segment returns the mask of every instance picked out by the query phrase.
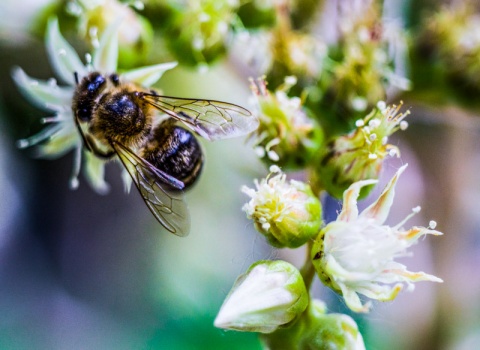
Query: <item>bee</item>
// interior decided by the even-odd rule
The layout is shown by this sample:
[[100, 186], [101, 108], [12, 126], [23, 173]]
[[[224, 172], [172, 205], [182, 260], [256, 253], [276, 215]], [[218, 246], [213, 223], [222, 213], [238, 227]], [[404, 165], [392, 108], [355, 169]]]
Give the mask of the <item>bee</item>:
[[204, 161], [203, 152], [194, 133], [210, 141], [243, 135], [251, 132], [258, 127], [258, 121], [246, 108], [220, 101], [161, 96], [153, 90], [147, 90], [133, 83], [121, 81], [118, 74], [104, 75], [97, 72], [91, 72], [80, 81], [75, 73], [76, 86], [72, 101], [75, 122], [83, 140], [84, 146], [96, 156], [105, 159], [119, 158], [132, 178], [144, 201], [154, 216], [166, 230], [179, 236], [185, 236], [189, 233], [190, 225], [189, 213], [183, 195], [184, 191], [193, 185], [201, 173]]

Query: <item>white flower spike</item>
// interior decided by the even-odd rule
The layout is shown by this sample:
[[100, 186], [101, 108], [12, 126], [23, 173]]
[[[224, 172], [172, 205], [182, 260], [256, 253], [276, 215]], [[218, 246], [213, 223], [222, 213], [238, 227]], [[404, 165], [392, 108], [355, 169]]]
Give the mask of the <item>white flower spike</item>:
[[[14, 80], [23, 94], [33, 103], [42, 109], [54, 113], [51, 117], [43, 119], [42, 123], [49, 124], [41, 132], [26, 139], [19, 140], [17, 144], [20, 148], [37, 146], [37, 156], [47, 158], [56, 158], [74, 150], [74, 161], [73, 172], [70, 182], [72, 188], [78, 187], [78, 177], [83, 157], [85, 178], [97, 192], [102, 194], [108, 192], [108, 185], [104, 179], [104, 161], [83, 150], [82, 140], [76, 127], [72, 110], [72, 101], [75, 83], [75, 72], [80, 80], [92, 70], [105, 74], [110, 74], [115, 72], [117, 68], [118, 48], [118, 40], [116, 32], [122, 18], [112, 22], [100, 39], [100, 44], [87, 59], [87, 64], [84, 65], [72, 46], [61, 36], [57, 18], [52, 18], [48, 23], [46, 34], [46, 48], [52, 66], [60, 81], [69, 85], [59, 87], [54, 79], [43, 81], [30, 78], [21, 68], [14, 68], [12, 74]], [[162, 76], [165, 71], [175, 67], [177, 62], [173, 62], [144, 67], [125, 72], [120, 77], [147, 87], [155, 83]], [[128, 179], [125, 184], [128, 188], [132, 180]]]
[[433, 229], [437, 225], [434, 221], [427, 227], [414, 227], [405, 231], [401, 226], [421, 209], [417, 206], [403, 221], [393, 227], [384, 225], [393, 201], [396, 181], [408, 165], [404, 165], [397, 172], [388, 184], [378, 199], [362, 212], [358, 213], [357, 200], [362, 187], [376, 183], [376, 180], [367, 180], [354, 183], [344, 192], [344, 201], [342, 210], [336, 221], [330, 223], [322, 229], [312, 249], [311, 256], [318, 275], [322, 281], [333, 289], [342, 294], [349, 308], [356, 312], [367, 312], [371, 303], [362, 304], [358, 294], [362, 294], [372, 299], [383, 301], [392, 301], [406, 284], [412, 290], [413, 282], [422, 281], [443, 282], [440, 278], [421, 272], [409, 272], [405, 265], [395, 261], [396, 258], [406, 255], [406, 250], [421, 237], [428, 234], [442, 235], [442, 233]]

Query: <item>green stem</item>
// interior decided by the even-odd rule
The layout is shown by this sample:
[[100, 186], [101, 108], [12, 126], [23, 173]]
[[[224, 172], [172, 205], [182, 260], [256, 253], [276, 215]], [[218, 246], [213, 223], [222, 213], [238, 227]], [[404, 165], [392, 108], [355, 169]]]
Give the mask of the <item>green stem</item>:
[[315, 269], [313, 265], [313, 263], [310, 257], [310, 252], [313, 246], [313, 242], [312, 240], [308, 242], [307, 247], [306, 259], [304, 264], [300, 271], [301, 274], [303, 278], [307, 291], [309, 291], [315, 275]]

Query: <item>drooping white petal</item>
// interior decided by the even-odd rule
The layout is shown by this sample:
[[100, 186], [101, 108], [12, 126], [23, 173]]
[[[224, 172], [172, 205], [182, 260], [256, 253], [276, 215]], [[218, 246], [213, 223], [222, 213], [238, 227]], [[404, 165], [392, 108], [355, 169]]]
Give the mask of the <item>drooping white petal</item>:
[[108, 193], [110, 187], [108, 183], [106, 182], [104, 177], [105, 173], [105, 161], [93, 155], [93, 153], [85, 150], [84, 155], [84, 171], [85, 177], [95, 191], [100, 194], [104, 194]]
[[54, 80], [48, 81], [37, 80], [30, 77], [19, 67], [14, 67], [12, 71], [12, 77], [21, 91], [32, 103], [45, 110], [62, 111], [70, 107], [73, 92], [71, 88], [67, 88], [59, 87]]
[[171, 62], [143, 67], [136, 69], [130, 70], [122, 74], [122, 76], [125, 80], [134, 82], [143, 86], [148, 87], [154, 84], [161, 78], [165, 71], [169, 70], [173, 68], [177, 65], [177, 62]]
[[123, 15], [111, 23], [105, 30], [100, 38], [99, 45], [94, 51], [92, 55], [92, 62], [94, 69], [107, 74], [115, 72], [117, 70], [118, 52], [118, 29], [123, 19]]
[[362, 303], [357, 293], [353, 290], [342, 284], [339, 284], [340, 287], [345, 301], [348, 307], [353, 311], [361, 313], [368, 312], [369, 309], [371, 305], [370, 301], [365, 304], [362, 304]]
[[375, 219], [378, 224], [383, 224], [388, 216], [393, 200], [395, 193], [395, 186], [398, 179], [409, 164], [405, 164], [399, 169], [389, 182], [378, 199], [362, 212], [360, 215], [361, 218], [371, 218]]
[[124, 184], [124, 189], [126, 193], [130, 193], [131, 188], [132, 184], [132, 178], [128, 171], [123, 166], [123, 164], [121, 164], [122, 168], [121, 177]]
[[48, 21], [46, 40], [46, 45], [51, 63], [57, 75], [62, 81], [71, 85], [75, 84], [74, 73], [77, 72], [80, 77], [87, 75], [87, 71], [76, 52], [68, 42], [63, 37], [60, 32], [57, 18], [53, 18]]

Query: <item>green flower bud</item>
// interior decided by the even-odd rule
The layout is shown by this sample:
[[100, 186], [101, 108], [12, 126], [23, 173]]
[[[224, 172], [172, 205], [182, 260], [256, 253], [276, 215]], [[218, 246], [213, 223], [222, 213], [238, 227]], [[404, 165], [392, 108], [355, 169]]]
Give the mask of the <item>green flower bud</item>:
[[279, 248], [284, 247], [294, 248], [299, 247], [318, 234], [322, 221], [322, 209], [320, 201], [313, 193], [309, 185], [299, 181], [292, 180], [288, 183], [285, 176], [276, 165], [270, 168], [271, 173], [260, 182], [255, 181], [256, 189], [245, 187], [241, 190], [252, 198], [243, 208], [249, 218], [253, 220], [257, 230], [265, 236], [271, 245]]
[[295, 75], [299, 81], [300, 88], [304, 88], [309, 87], [321, 76], [328, 49], [326, 44], [311, 35], [291, 30], [289, 26], [279, 25], [273, 33], [271, 46], [272, 46], [273, 61], [268, 76], [269, 83], [276, 87], [282, 83], [285, 76]]
[[184, 2], [180, 5], [175, 7], [172, 19], [168, 26], [166, 35], [167, 43], [170, 49], [180, 63], [193, 66], [199, 64], [210, 63], [224, 56], [226, 50], [225, 41], [230, 31], [230, 27], [235, 18], [235, 12], [238, 6], [237, 1], [227, 1], [206, 0], [202, 1], [190, 1]]
[[284, 84], [272, 94], [266, 89], [266, 82], [262, 79], [258, 79], [258, 85], [252, 84], [251, 88], [258, 101], [257, 112], [260, 121], [260, 125], [256, 132], [257, 139], [256, 144], [256, 151], [263, 161], [269, 165], [273, 164], [290, 169], [296, 169], [305, 167], [323, 144], [323, 132], [321, 128], [313, 119], [309, 117], [306, 109], [302, 107], [302, 100], [298, 97], [288, 97], [287, 92], [296, 82], [296, 77], [287, 77]]
[[297, 322], [288, 328], [278, 330], [270, 334], [263, 334], [260, 338], [265, 349], [300, 350], [334, 350], [338, 349], [353, 350], [364, 350], [365, 346], [361, 335], [355, 322], [351, 317], [341, 314], [326, 314], [325, 305], [321, 302], [317, 300], [312, 300], [307, 310]]
[[[341, 198], [344, 192], [352, 183], [362, 180], [378, 178], [385, 156], [399, 156], [398, 148], [388, 143], [389, 136], [399, 129], [405, 130], [409, 124], [403, 119], [411, 112], [399, 113], [402, 103], [385, 108], [385, 103], [379, 102], [374, 110], [364, 118], [356, 122], [357, 128], [347, 135], [338, 136], [328, 143], [325, 151], [317, 165], [313, 177], [315, 185], [326, 190], [332, 197]], [[373, 187], [373, 185], [362, 189], [361, 197], [366, 196]]]
[[224, 302], [214, 322], [215, 327], [233, 330], [269, 333], [292, 322], [305, 310], [308, 304], [308, 293], [300, 272], [292, 265], [284, 261], [258, 261], [251, 266], [247, 272], [239, 277]]
[[[67, 6], [67, 11], [79, 18], [78, 26], [80, 34], [95, 48], [99, 46], [99, 39], [108, 27], [115, 21], [121, 21], [118, 27], [119, 65], [124, 68], [131, 68], [136, 66], [145, 60], [153, 41], [153, 30], [148, 20], [139, 15], [129, 6], [116, 0], [71, 0]], [[131, 2], [136, 7], [143, 8], [141, 1]]]

